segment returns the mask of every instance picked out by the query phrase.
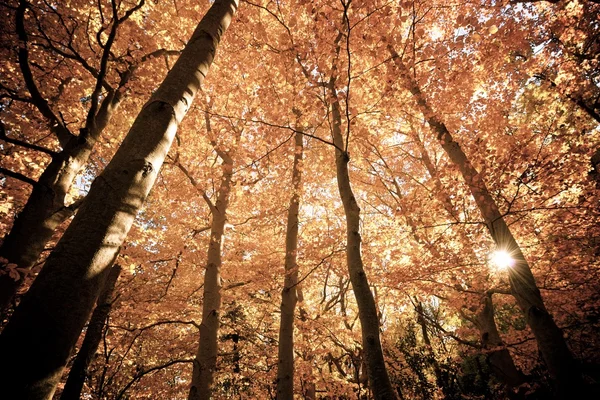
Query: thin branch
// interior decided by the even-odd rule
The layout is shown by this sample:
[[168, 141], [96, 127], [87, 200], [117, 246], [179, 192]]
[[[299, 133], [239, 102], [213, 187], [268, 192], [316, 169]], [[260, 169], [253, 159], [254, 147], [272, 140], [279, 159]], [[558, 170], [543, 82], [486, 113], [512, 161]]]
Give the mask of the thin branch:
[[282, 125], [268, 122], [260, 120], [240, 118], [241, 117], [233, 117], [219, 114], [215, 113], [210, 113], [210, 115], [236, 119], [240, 121], [255, 123], [260, 124], [267, 126], [276, 128], [289, 130], [295, 133], [299, 133], [303, 135], [317, 140], [326, 144], [334, 147], [343, 153], [343, 149], [338, 147], [334, 143], [319, 137], [294, 128], [289, 125]]
[[218, 211], [213, 203], [204, 190], [200, 186], [200, 185], [193, 176], [189, 173], [188, 169], [179, 162], [178, 155], [172, 163], [180, 169], [194, 187], [201, 195], [209, 207], [212, 214]]
[[12, 171], [2, 167], [0, 167], [0, 174], [19, 180], [28, 184], [34, 187], [38, 185], [38, 182], [20, 173]]
[[173, 365], [180, 364], [190, 364], [194, 362], [194, 359], [179, 359], [175, 360], [172, 360], [166, 363], [158, 365], [142, 371], [136, 373], [133, 379], [131, 379], [129, 383], [117, 394], [116, 400], [122, 399], [126, 391], [132, 386], [145, 376], [149, 374], [169, 367]]
[[26, 0], [21, 0], [17, 9], [16, 18], [16, 29], [20, 43], [18, 53], [19, 65], [27, 88], [31, 95], [31, 101], [38, 109], [43, 116], [50, 121], [51, 129], [55, 134], [61, 145], [64, 148], [68, 142], [74, 135], [70, 132], [66, 126], [54, 113], [51, 109], [46, 99], [44, 99], [38, 88], [31, 70], [29, 61], [28, 38], [24, 23], [25, 17], [25, 12], [29, 5]]
[[4, 123], [0, 120], [0, 139], [5, 141], [5, 142], [13, 144], [22, 147], [47, 154], [53, 157], [58, 155], [58, 153], [44, 147], [33, 144], [28, 143], [24, 141], [19, 140], [10, 138], [6, 135], [6, 131]]

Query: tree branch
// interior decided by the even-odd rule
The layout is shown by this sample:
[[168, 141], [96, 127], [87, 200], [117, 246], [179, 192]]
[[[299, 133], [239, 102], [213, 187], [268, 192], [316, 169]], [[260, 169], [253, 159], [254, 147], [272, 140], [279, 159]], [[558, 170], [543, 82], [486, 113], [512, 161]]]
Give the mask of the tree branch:
[[116, 400], [120, 400], [128, 389], [146, 375], [157, 371], [163, 369], [167, 368], [173, 365], [180, 364], [190, 364], [194, 362], [194, 359], [179, 359], [175, 360], [172, 360], [163, 364], [158, 365], [142, 371], [137, 372], [133, 379], [131, 379], [129, 383], [117, 394]]
[[31, 96], [31, 103], [34, 104], [43, 116], [50, 121], [50, 128], [56, 136], [59, 141], [60, 145], [64, 148], [69, 141], [74, 136], [63, 123], [54, 113], [51, 109], [47, 101], [43, 97], [36, 84], [29, 63], [28, 38], [27, 33], [24, 26], [25, 12], [28, 7], [27, 0], [21, 0], [17, 9], [16, 18], [16, 29], [20, 43], [18, 51], [18, 59], [20, 68], [27, 88]]
[[33, 144], [28, 143], [20, 140], [10, 138], [6, 135], [6, 131], [4, 123], [0, 120], [0, 139], [6, 141], [4, 142], [10, 143], [15, 145], [44, 153], [49, 155], [53, 157], [59, 154], [44, 147]]
[[1, 167], [0, 168], [0, 174], [19, 180], [28, 184], [34, 187], [38, 185], [38, 182], [20, 173], [14, 172], [5, 168]]

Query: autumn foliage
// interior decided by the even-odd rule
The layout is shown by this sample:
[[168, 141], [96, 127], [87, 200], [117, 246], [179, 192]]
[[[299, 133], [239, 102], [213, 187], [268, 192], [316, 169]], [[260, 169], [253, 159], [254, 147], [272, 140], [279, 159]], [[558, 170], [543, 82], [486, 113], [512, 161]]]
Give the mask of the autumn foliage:
[[[593, 398], [600, 394], [600, 34], [598, 1], [578, 0], [550, 1], [473, 0], [468, 2], [356, 0], [323, 1], [219, 0], [213, 2], [138, 0], [83, 1], [5, 0], [0, 9], [0, 330], [0, 398], [13, 396], [11, 382], [36, 382], [46, 388], [31, 398], [96, 399], [295, 399], [510, 399]], [[74, 331], [71, 343], [61, 334], [68, 329]]]

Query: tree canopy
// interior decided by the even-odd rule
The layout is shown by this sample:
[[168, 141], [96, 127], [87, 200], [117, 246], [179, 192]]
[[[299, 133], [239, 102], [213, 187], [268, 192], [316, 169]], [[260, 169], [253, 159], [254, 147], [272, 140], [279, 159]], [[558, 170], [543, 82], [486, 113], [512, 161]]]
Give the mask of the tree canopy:
[[[116, 162], [140, 162], [140, 174], [156, 180], [149, 194], [126, 200], [133, 226], [115, 233], [114, 260], [107, 257], [84, 301], [93, 306], [113, 262], [122, 270], [97, 303], [106, 312], [84, 328], [73, 350], [65, 346], [67, 364], [55, 394], [60, 396], [87, 333], [98, 327], [95, 353], [89, 356], [81, 395], [93, 399], [193, 398], [194, 387], [210, 387], [211, 398], [400, 399], [461, 398], [567, 398], [576, 379], [585, 394], [598, 390], [600, 375], [600, 227], [598, 223], [600, 194], [600, 3], [586, 0], [540, 1], [470, 0], [466, 2], [362, 0], [314, 1], [245, 0], [208, 2], [141, 0], [88, 1], [6, 0], [0, 6], [0, 235], [0, 306], [7, 339], [32, 302], [43, 309], [44, 290], [35, 277], [47, 268], [70, 268], [65, 248], [87, 249], [92, 236], [74, 227], [59, 241], [68, 226], [112, 201], [110, 179], [124, 179]], [[158, 163], [129, 149], [145, 148], [151, 153], [165, 153]], [[152, 132], [165, 124], [172, 145]], [[277, 375], [287, 354], [292, 375]], [[61, 290], [79, 286], [74, 276]], [[92, 310], [85, 309], [75, 317], [84, 321]], [[216, 20], [217, 6], [230, 7]], [[165, 86], [179, 86], [180, 99]]]

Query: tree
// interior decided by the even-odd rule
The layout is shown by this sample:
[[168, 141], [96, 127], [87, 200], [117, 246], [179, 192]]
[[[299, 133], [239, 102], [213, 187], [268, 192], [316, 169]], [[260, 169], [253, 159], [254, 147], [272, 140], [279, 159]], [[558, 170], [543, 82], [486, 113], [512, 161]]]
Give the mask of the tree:
[[[213, 60], [217, 46], [239, 4], [235, 1], [216, 1], [197, 27], [189, 43], [161, 85], [141, 111], [117, 153], [103, 172], [94, 182], [84, 204], [48, 259], [36, 281], [0, 336], [0, 348], [4, 355], [1, 366], [3, 386], [22, 398], [51, 398], [67, 360], [105, 280], [110, 266], [114, 261], [139, 208], [143, 203], [153, 185], [179, 124], [185, 115]], [[37, 361], [33, 367], [27, 363], [34, 357]], [[42, 337], [38, 335], [42, 330], [48, 333]], [[21, 373], [25, 368], [30, 372], [26, 375]]]
[[[211, 142], [222, 161], [222, 175], [215, 204], [204, 193], [203, 196], [209, 206], [212, 216], [205, 274], [202, 301], [202, 321], [200, 325], [200, 337], [192, 377], [192, 382], [188, 398], [192, 400], [211, 399], [213, 390], [213, 378], [217, 365], [218, 338], [221, 310], [221, 277], [222, 253], [227, 213], [233, 183], [234, 163], [235, 151], [240, 141], [242, 130], [233, 124], [231, 128], [235, 133], [234, 148], [230, 150], [224, 150], [211, 138]], [[208, 135], [213, 136], [208, 111], [206, 117], [206, 124]], [[189, 176], [185, 169], [178, 165]]]
[[[31, 5], [26, 0], [22, 0], [16, 9], [15, 18], [15, 28], [19, 43], [18, 50], [18, 66], [23, 77], [23, 83], [29, 94], [28, 98], [17, 90], [2, 85], [7, 97], [33, 106], [43, 116], [51, 132], [57, 139], [60, 149], [54, 150], [9, 137], [3, 123], [0, 130], [0, 140], [50, 156], [50, 161], [37, 181], [31, 181], [32, 191], [24, 207], [15, 219], [13, 227], [6, 235], [0, 247], [0, 257], [6, 260], [1, 266], [0, 285], [0, 309], [4, 313], [23, 280], [24, 276], [37, 260], [59, 225], [72, 216], [81, 202], [81, 198], [68, 205], [67, 199], [71, 186], [77, 175], [86, 165], [92, 151], [125, 97], [128, 85], [140, 64], [158, 56], [177, 53], [160, 49], [145, 55], [135, 62], [127, 62], [114, 59], [115, 44], [120, 27], [145, 5], [145, 0], [139, 2], [119, 16], [119, 7], [114, 1], [109, 9], [110, 19], [99, 28], [98, 35], [105, 31], [109, 32], [107, 38], [97, 42], [100, 58], [97, 66], [92, 65], [88, 55], [83, 53], [76, 38], [78, 34], [89, 38], [94, 33], [88, 30], [80, 32], [76, 23], [70, 23], [69, 18], [58, 10], [44, 5]], [[32, 66], [39, 68], [39, 60], [31, 56], [31, 48], [37, 49], [42, 48], [49, 58], [61, 58], [82, 69], [84, 75], [91, 75], [95, 80], [89, 100], [90, 105], [83, 125], [77, 134], [72, 133], [60, 112], [55, 109], [39, 74]], [[56, 97], [60, 97], [74, 77], [70, 76], [62, 79]], [[10, 276], [7, 271], [7, 264], [14, 264], [21, 272], [19, 277]], [[57, 24], [64, 32], [53, 33], [47, 24]], [[51, 66], [41, 70], [45, 74], [52, 73]], [[26, 13], [30, 9], [32, 22], [27, 21]], [[118, 67], [122, 68], [117, 79], [113, 77]], [[37, 31], [27, 26], [37, 24]]]
[[298, 266], [297, 261], [298, 241], [300, 194], [302, 186], [303, 135], [299, 130], [295, 135], [295, 141], [294, 160], [292, 178], [292, 195], [287, 217], [285, 271], [284, 285], [282, 290], [281, 311], [281, 318], [279, 332], [277, 386], [277, 399], [293, 399], [294, 389], [294, 328], [295, 310], [298, 299], [297, 293], [298, 277]]
[[[596, 122], [565, 95], [580, 96], [593, 105], [594, 91], [578, 91], [596, 66], [592, 58], [575, 70], [573, 54], [551, 40], [550, 32], [562, 32], [560, 41], [576, 52], [595, 31], [576, 21], [592, 2], [518, 4], [484, 0], [451, 4], [437, 0], [329, 2], [246, 0], [202, 87], [203, 101], [193, 103], [178, 129], [170, 152], [122, 245], [116, 262], [123, 267], [111, 313], [80, 397], [99, 399], [183, 398], [189, 395], [199, 340], [209, 328], [201, 325], [205, 305], [216, 318], [203, 318], [217, 332], [208, 342], [216, 355], [210, 390], [212, 398], [277, 398], [280, 348], [285, 348], [293, 365], [293, 393], [296, 397], [362, 399], [375, 396], [369, 387], [368, 346], [364, 345], [361, 325], [378, 337], [394, 395], [402, 399], [441, 397], [519, 398], [523, 396], [547, 397], [556, 392], [534, 336], [509, 289], [509, 269], [490, 260], [496, 246], [468, 186], [432, 131], [412, 93], [405, 89], [386, 45], [393, 43], [430, 106], [485, 181], [486, 187], [525, 255], [546, 306], [583, 369], [586, 383], [598, 382], [600, 332], [598, 190], [588, 176], [589, 162], [600, 140]], [[39, 32], [68, 45], [59, 20], [40, 18], [55, 7], [68, 26], [78, 26], [73, 45], [95, 67], [110, 29], [111, 1], [100, 2], [104, 23], [97, 5], [73, 0], [68, 5], [32, 1], [26, 15], [31, 67], [40, 89], [58, 117], [75, 133], [84, 123], [96, 79], [73, 60], [52, 56]], [[111, 52], [107, 81], [115, 88], [123, 71], [156, 49], [182, 48], [208, 3], [180, 0], [148, 3], [121, 26]], [[8, 138], [60, 151], [38, 110], [16, 98], [29, 96], [22, 80], [15, 43], [16, 0], [0, 11], [7, 24], [0, 24], [0, 84], [14, 92], [0, 89], [0, 110]], [[69, 192], [66, 204], [88, 193], [90, 182], [109, 162], [158, 76], [173, 68], [174, 57], [163, 57], [139, 66], [126, 88], [127, 94]], [[302, 199], [298, 205], [297, 269], [296, 302], [292, 320], [293, 348], [280, 336], [288, 222], [293, 186], [296, 132], [303, 131]], [[235, 152], [220, 259], [219, 280], [207, 273], [213, 216], [204, 195], [216, 206], [225, 164], [218, 151]], [[36, 181], [50, 159], [45, 154], [0, 140], [0, 167]], [[0, 174], [0, 235], [7, 233], [33, 186]], [[346, 253], [357, 253], [348, 237], [348, 220], [360, 235], [360, 256], [367, 289], [355, 293]], [[349, 159], [345, 168], [356, 207], [348, 219], [338, 185], [336, 156]], [[516, 371], [527, 376], [524, 383], [511, 389], [501, 375]], [[204, 300], [204, 288], [218, 289], [219, 305]], [[43, 258], [54, 248], [66, 222], [46, 245]], [[334, 123], [340, 127], [342, 143], [338, 152], [333, 143]], [[119, 15], [135, 5], [134, 0], [121, 0]], [[29, 339], [21, 348], [26, 356], [37, 341]], [[558, 87], [534, 76], [543, 71]], [[41, 268], [39, 260], [27, 277], [33, 278]], [[238, 144], [234, 127], [244, 128]], [[81, 234], [77, 245], [83, 247], [88, 236]], [[207, 112], [212, 134], [205, 134]], [[38, 27], [37, 20], [57, 23]], [[371, 323], [361, 324], [366, 310]]]
[[525, 381], [525, 376], [516, 367], [508, 349], [504, 347], [504, 343], [499, 334], [494, 318], [494, 308], [492, 300], [492, 292], [488, 291], [483, 296], [482, 306], [476, 316], [476, 323], [481, 333], [481, 343], [484, 350], [489, 351], [486, 355], [487, 360], [493, 373], [504, 383], [511, 389], [520, 385]]
[[457, 167], [469, 188], [490, 233], [498, 248], [510, 252], [515, 264], [509, 269], [509, 280], [512, 292], [536, 338], [539, 347], [550, 373], [556, 382], [559, 396], [564, 397], [582, 390], [582, 381], [578, 366], [568, 348], [561, 331], [546, 308], [530, 268], [519, 245], [510, 231], [497, 205], [486, 186], [482, 176], [474, 167], [466, 155], [447, 129], [428, 104], [416, 81], [409, 74], [400, 57], [393, 47], [389, 44], [388, 49], [395, 62], [404, 85], [411, 92], [430, 127], [453, 164]]
[[[331, 76], [327, 84], [328, 94], [331, 98], [331, 132], [335, 149], [336, 174], [339, 193], [343, 204], [346, 220], [346, 251], [348, 271], [356, 299], [361, 326], [362, 342], [370, 388], [376, 399], [395, 399], [396, 395], [390, 382], [385, 365], [379, 332], [379, 320], [375, 303], [364, 269], [361, 253], [360, 210], [351, 187], [348, 165], [350, 158], [347, 150], [350, 131], [350, 126], [348, 120], [346, 139], [342, 133], [342, 120], [341, 107], [336, 87], [337, 75], [337, 67], [334, 63]], [[339, 55], [341, 49], [340, 42], [343, 36], [341, 31], [336, 38], [336, 55]], [[351, 2], [344, 3], [344, 25], [349, 25], [347, 12]], [[349, 28], [344, 34], [350, 35]]]

